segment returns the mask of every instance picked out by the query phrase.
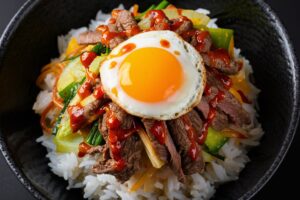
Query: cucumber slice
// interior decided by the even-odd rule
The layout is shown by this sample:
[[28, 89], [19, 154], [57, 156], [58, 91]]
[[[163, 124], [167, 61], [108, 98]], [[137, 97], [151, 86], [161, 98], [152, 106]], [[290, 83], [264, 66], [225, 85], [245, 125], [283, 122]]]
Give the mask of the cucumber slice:
[[206, 139], [204, 143], [207, 148], [208, 152], [214, 155], [217, 155], [219, 151], [222, 147], [228, 140], [228, 138], [223, 135], [222, 134], [222, 133], [215, 130], [209, 127], [208, 132]]
[[94, 75], [98, 75], [99, 73], [100, 65], [102, 61], [107, 57], [103, 55], [101, 56], [97, 56], [92, 62], [89, 67], [89, 71], [93, 73]]
[[78, 153], [78, 147], [81, 142], [83, 142], [84, 139], [83, 136], [82, 136], [78, 134], [72, 134], [67, 137], [63, 138], [59, 138], [55, 137], [53, 140], [56, 146], [56, 152], [64, 153], [68, 153], [72, 152], [74, 153]]
[[75, 82], [80, 82], [85, 76], [85, 69], [83, 65], [81, 64], [80, 57], [78, 57], [71, 61], [70, 62], [65, 68], [60, 76], [58, 81], [57, 84], [57, 90], [59, 93], [61, 92], [67, 87], [71, 84]]

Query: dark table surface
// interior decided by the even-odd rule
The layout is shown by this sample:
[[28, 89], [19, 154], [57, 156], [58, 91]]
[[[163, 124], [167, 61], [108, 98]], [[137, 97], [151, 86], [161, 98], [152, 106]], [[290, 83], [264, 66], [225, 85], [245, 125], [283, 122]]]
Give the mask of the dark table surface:
[[[293, 179], [297, 180], [300, 173], [296, 171], [300, 169], [300, 165], [298, 161], [300, 149], [299, 146], [300, 141], [299, 134], [296, 134], [294, 141], [285, 159], [274, 176], [258, 194], [252, 199], [268, 199], [272, 198], [279, 199], [294, 199], [298, 194], [297, 185], [293, 183]], [[300, 28], [298, 20], [299, 20], [299, 1], [293, 0], [265, 0], [275, 11], [287, 29], [294, 46], [298, 58], [300, 58]], [[11, 199], [20, 199], [29, 200], [34, 199], [28, 191], [23, 186], [14, 175], [3, 158], [2, 154], [0, 154], [0, 199], [6, 200]], [[0, 33], [1, 35], [9, 21], [25, 1], [26, 0], [0, 0]]]

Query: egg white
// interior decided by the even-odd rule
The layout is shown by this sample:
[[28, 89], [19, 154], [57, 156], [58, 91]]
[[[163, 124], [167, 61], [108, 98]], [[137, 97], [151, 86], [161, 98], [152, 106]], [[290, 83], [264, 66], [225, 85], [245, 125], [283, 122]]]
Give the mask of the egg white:
[[[101, 81], [103, 85], [103, 88], [110, 98], [127, 112], [133, 115], [146, 118], [161, 120], [167, 120], [176, 118], [188, 112], [200, 102], [206, 81], [206, 75], [203, 60], [199, 53], [195, 50], [193, 46], [186, 42], [179, 36], [175, 33], [171, 31], [151, 31], [149, 32], [141, 33], [123, 42], [113, 49], [110, 55], [118, 55], [119, 51], [127, 44], [132, 43], [136, 45], [135, 49], [128, 53], [118, 57], [108, 56], [108, 59], [102, 62], [100, 69]], [[166, 100], [161, 102], [150, 103], [139, 101], [128, 95], [122, 89], [120, 84], [118, 72], [121, 64], [127, 55], [140, 48], [144, 48], [147, 47], [152, 47], [161, 48], [168, 51], [176, 57], [181, 64], [184, 76], [182, 86], [170, 97]], [[163, 39], [169, 41], [171, 47], [167, 48], [161, 46], [160, 41]], [[118, 64], [113, 68], [110, 67], [110, 63], [114, 61]], [[112, 93], [112, 88], [117, 88], [117, 96]], [[175, 51], [180, 52], [180, 55], [175, 55]], [[152, 58], [156, 60], [160, 58]]]

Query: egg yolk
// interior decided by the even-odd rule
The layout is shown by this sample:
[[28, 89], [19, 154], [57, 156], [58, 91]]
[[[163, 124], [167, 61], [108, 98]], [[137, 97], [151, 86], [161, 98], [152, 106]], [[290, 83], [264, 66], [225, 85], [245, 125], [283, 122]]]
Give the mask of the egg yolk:
[[141, 48], [134, 51], [127, 56], [123, 61], [120, 66], [119, 75], [120, 84], [122, 88], [127, 94], [135, 99], [143, 102], [152, 103], [163, 101], [167, 99], [171, 96], [181, 87], [183, 80], [183, 73], [182, 67], [180, 63], [173, 54], [163, 49], [154, 47], [148, 48]]

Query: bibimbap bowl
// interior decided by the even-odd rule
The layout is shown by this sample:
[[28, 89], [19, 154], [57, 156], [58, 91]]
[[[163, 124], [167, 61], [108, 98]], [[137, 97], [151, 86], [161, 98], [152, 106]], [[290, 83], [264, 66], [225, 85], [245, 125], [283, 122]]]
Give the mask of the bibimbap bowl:
[[[49, 58], [58, 57], [56, 46], [56, 36], [68, 33], [70, 29], [85, 26], [93, 19], [99, 9], [109, 12], [121, 3], [127, 8], [138, 2], [130, 1], [110, 2], [92, 1], [84, 4], [79, 1], [62, 2], [28, 1], [12, 21], [1, 40], [1, 55], [0, 88], [2, 96], [0, 109], [1, 113], [1, 144], [3, 152], [13, 170], [29, 190], [38, 198], [62, 199], [75, 197], [79, 199], [83, 197], [80, 190], [66, 190], [66, 183], [53, 174], [47, 166], [48, 162], [45, 149], [35, 142], [42, 132], [38, 123], [39, 119], [32, 113], [31, 108], [38, 91], [34, 83], [42, 66], [49, 62]], [[209, 17], [218, 19], [217, 24], [223, 28], [233, 29], [235, 33], [235, 47], [242, 49], [242, 55], [249, 59], [253, 67], [255, 84], [261, 91], [258, 100], [259, 112], [259, 120], [265, 133], [259, 146], [252, 148], [248, 155], [251, 161], [241, 173], [238, 180], [224, 184], [218, 188], [214, 198], [221, 199], [247, 199], [254, 195], [270, 178], [282, 160], [291, 142], [297, 126], [298, 115], [297, 111], [298, 105], [298, 67], [292, 49], [285, 32], [278, 20], [266, 5], [260, 1], [233, 1], [227, 2], [217, 1], [183, 2], [171, 1], [176, 7], [191, 9], [204, 8], [211, 11]], [[152, 3], [159, 3], [147, 1], [139, 4], [141, 10], [145, 9]], [[48, 158], [52, 159], [56, 158], [48, 154]], [[68, 174], [59, 176], [69, 177]], [[43, 142], [47, 147], [47, 140]], [[192, 195], [197, 198], [197, 193]]]

